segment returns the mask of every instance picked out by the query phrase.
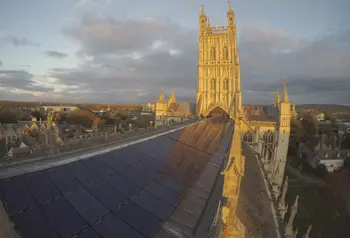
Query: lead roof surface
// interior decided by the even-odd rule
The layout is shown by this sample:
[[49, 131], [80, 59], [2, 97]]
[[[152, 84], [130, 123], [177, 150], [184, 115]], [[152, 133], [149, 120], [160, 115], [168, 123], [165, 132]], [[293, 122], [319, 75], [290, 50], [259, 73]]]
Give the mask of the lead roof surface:
[[11, 220], [14, 222], [15, 228], [24, 238], [57, 237], [146, 237], [152, 237], [161, 225], [169, 216], [179, 203], [189, 186], [195, 182], [218, 145], [218, 138], [214, 126], [209, 122], [205, 122], [150, 140], [114, 151], [53, 168], [0, 181], [0, 189], [1, 199]]

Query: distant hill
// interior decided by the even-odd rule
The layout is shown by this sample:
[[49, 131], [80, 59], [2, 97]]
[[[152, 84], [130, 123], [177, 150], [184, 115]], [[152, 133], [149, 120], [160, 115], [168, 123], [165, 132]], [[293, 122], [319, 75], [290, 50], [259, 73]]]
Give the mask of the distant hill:
[[350, 105], [346, 105], [330, 104], [299, 104], [301, 105], [296, 105], [297, 108], [310, 109], [324, 109], [341, 110], [349, 110], [350, 112]]

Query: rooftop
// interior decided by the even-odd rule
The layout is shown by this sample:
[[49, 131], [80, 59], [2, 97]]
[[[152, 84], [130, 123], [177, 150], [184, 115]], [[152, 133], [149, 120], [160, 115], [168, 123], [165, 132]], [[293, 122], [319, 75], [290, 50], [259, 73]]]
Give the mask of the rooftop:
[[[164, 228], [165, 223], [175, 225], [173, 216], [183, 216], [190, 191], [196, 187], [201, 175], [209, 166], [216, 171], [214, 175], [219, 173], [224, 153], [219, 156], [215, 153], [228, 147], [229, 125], [210, 120], [136, 144], [113, 151], [59, 166], [10, 178], [0, 180], [1, 200], [10, 219], [14, 224], [16, 231], [24, 237], [151, 237], [157, 234], [159, 238], [169, 230]], [[197, 223], [201, 213], [192, 216], [192, 220]], [[213, 175], [211, 180], [206, 182], [212, 184], [217, 177]], [[214, 158], [217, 165], [213, 162], [209, 163]], [[210, 193], [206, 192], [208, 198]]]

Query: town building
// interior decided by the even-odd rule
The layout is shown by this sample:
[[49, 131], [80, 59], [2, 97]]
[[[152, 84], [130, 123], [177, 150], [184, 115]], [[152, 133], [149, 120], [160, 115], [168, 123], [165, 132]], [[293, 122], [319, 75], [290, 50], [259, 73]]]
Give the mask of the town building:
[[342, 149], [342, 139], [335, 135], [329, 136], [325, 133], [319, 135], [312, 135], [307, 138], [304, 142], [300, 142], [298, 148], [298, 155], [300, 159], [306, 160], [309, 165], [315, 169], [321, 164], [325, 165], [327, 171], [332, 172], [340, 170], [344, 164], [344, 160], [348, 157], [350, 157], [350, 149]]
[[159, 97], [156, 103], [155, 110], [155, 126], [158, 127], [170, 124], [174, 122], [180, 122], [184, 121], [188, 119], [192, 116], [190, 103], [186, 102], [177, 102], [174, 90], [174, 88], [171, 95], [169, 97], [167, 102], [165, 99], [164, 94], [162, 89], [161, 88]]
[[69, 113], [78, 109], [79, 108], [75, 106], [71, 106], [62, 105], [58, 106], [41, 106], [43, 107], [45, 111], [50, 112], [56, 112], [65, 113]]

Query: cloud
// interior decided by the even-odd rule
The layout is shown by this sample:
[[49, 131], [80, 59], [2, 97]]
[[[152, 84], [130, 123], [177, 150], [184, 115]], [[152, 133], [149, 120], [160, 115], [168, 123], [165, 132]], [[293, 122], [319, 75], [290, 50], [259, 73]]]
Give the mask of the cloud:
[[11, 40], [12, 42], [16, 47], [21, 46], [33, 46], [38, 47], [41, 45], [39, 44], [34, 42], [27, 39], [28, 38], [23, 37], [19, 38], [20, 37], [11, 37]]
[[15, 90], [15, 89], [20, 90], [35, 91], [46, 92], [52, 90], [52, 89], [39, 86], [33, 80], [33, 75], [25, 71], [21, 70], [0, 70], [0, 86], [2, 89]]
[[64, 34], [78, 41], [81, 47], [77, 54], [82, 63], [78, 67], [65, 69], [52, 69], [51, 76], [57, 78], [63, 83], [69, 85], [77, 85], [88, 94], [89, 99], [95, 94], [103, 94], [103, 98], [98, 96], [97, 100], [112, 100], [116, 102], [141, 102], [154, 101], [158, 94], [160, 86], [169, 90], [174, 87], [180, 96], [193, 101], [196, 89], [196, 66], [197, 56], [196, 33], [181, 27], [171, 22], [161, 21], [151, 18], [127, 19], [122, 21], [109, 17], [98, 16], [94, 14], [83, 14], [81, 18], [77, 23], [63, 29]]
[[41, 45], [38, 43], [36, 43], [30, 40], [25, 37], [9, 36], [3, 35], [5, 36], [0, 37], [0, 42], [5, 42], [11, 43], [15, 46], [17, 47], [20, 46], [31, 46], [38, 47]]
[[[145, 102], [155, 102], [161, 86], [168, 96], [174, 87], [179, 101], [194, 101], [197, 85], [198, 31], [178, 25], [172, 21], [147, 17], [141, 18], [127, 18], [123, 20], [100, 14], [84, 13], [78, 19], [62, 29], [65, 36], [75, 40], [80, 47], [75, 56], [80, 60], [75, 66], [64, 68], [53, 68], [44, 75], [40, 76], [21, 73], [12, 76], [27, 79], [24, 84], [7, 82], [7, 88], [17, 87], [28, 92], [42, 92], [39, 97], [44, 97], [79, 102], [140, 103]], [[252, 27], [246, 27], [240, 32], [239, 45], [239, 51], [241, 62], [241, 79], [244, 99], [244, 103], [252, 104], [257, 103], [273, 103], [275, 90], [277, 85], [282, 86], [283, 80], [287, 79], [290, 98], [296, 98], [297, 103], [348, 103], [350, 99], [350, 78], [350, 31], [330, 32], [323, 36], [312, 39], [301, 39], [278, 29], [272, 29]], [[51, 56], [60, 58], [60, 52], [50, 51], [55, 53]], [[55, 96], [50, 97], [49, 93]]]
[[0, 59], [0, 67], [4, 66], [3, 65], [3, 63]]
[[55, 51], [47, 51], [44, 53], [47, 53], [45, 54], [54, 58], [62, 59], [68, 56], [69, 55], [61, 52]]
[[299, 39], [276, 30], [253, 28], [249, 28], [242, 31], [239, 41], [239, 50], [241, 58], [241, 68], [243, 89], [251, 92], [244, 95], [245, 102], [254, 103], [253, 101], [259, 101], [265, 103], [271, 103], [273, 100], [273, 95], [277, 85], [282, 86], [283, 80], [287, 80], [288, 84], [288, 89], [291, 96], [296, 98], [299, 103], [341, 103], [345, 104], [349, 102], [350, 86], [350, 51], [349, 43], [350, 43], [349, 31], [343, 31], [330, 33], [315, 39]]

